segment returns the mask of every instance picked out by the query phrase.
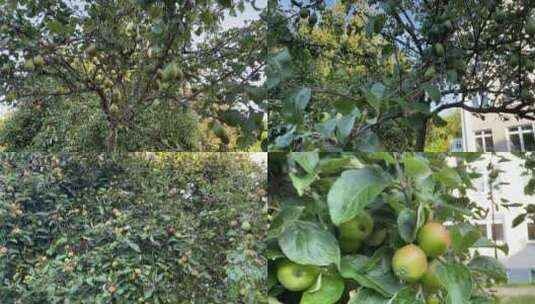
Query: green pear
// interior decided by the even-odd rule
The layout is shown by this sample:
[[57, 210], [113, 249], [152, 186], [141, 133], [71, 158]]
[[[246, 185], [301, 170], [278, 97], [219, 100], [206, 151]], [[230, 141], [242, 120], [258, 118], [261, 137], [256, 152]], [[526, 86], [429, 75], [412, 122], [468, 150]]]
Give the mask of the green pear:
[[117, 88], [114, 88], [112, 92], [112, 102], [117, 103], [119, 103], [121, 101], [122, 97], [121, 91]]
[[441, 57], [443, 57], [445, 55], [445, 51], [444, 47], [441, 43], [437, 43], [433, 45], [433, 50], [436, 56]]

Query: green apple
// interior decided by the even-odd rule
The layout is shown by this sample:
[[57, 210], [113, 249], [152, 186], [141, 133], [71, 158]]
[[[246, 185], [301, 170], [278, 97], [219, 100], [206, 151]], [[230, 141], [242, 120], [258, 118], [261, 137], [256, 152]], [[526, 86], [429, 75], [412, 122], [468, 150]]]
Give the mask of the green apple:
[[392, 261], [392, 268], [396, 276], [402, 280], [411, 283], [413, 283], [421, 279], [427, 270], [428, 266], [427, 261], [427, 257], [424, 252], [421, 248], [413, 244], [409, 244], [397, 250], [394, 254]]
[[305, 290], [309, 288], [315, 283], [320, 271], [320, 270], [317, 266], [307, 265], [302, 265], [292, 262], [288, 260], [284, 260], [278, 265], [277, 270], [277, 277], [282, 286], [288, 290], [293, 291], [301, 291]]
[[373, 220], [368, 211], [362, 210], [352, 219], [346, 222], [341, 224], [339, 227], [341, 237], [345, 237], [346, 238], [363, 240], [371, 234], [373, 230]]

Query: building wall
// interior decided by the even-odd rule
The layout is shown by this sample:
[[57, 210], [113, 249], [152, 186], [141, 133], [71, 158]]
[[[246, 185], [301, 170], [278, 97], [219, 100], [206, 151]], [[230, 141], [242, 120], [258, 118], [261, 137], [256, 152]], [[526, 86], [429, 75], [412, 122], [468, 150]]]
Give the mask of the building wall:
[[462, 127], [464, 148], [466, 152], [476, 152], [477, 150], [475, 140], [475, 132], [483, 130], [491, 130], [494, 143], [494, 148], [496, 152], [509, 152], [510, 150], [508, 141], [509, 139], [507, 131], [509, 127], [511, 127], [528, 124], [534, 125], [535, 121], [526, 119], [519, 119], [514, 117], [514, 115], [510, 115], [504, 114], [500, 115], [492, 113], [485, 114], [483, 115], [484, 119], [478, 117], [477, 116], [467, 111], [463, 110], [461, 111], [462, 119]]
[[[525, 205], [533, 202], [535, 198], [524, 194], [524, 188], [529, 178], [521, 175], [523, 162], [524, 161], [509, 153], [499, 153], [503, 156], [505, 156], [512, 161], [502, 163], [498, 163], [498, 156], [490, 154], [483, 154], [482, 160], [475, 162], [472, 166], [474, 170], [484, 175], [475, 181], [474, 185], [477, 190], [470, 190], [467, 195], [482, 207], [490, 208], [492, 204], [488, 197], [488, 175], [487, 166], [490, 160], [494, 163], [494, 166], [504, 171], [499, 176], [499, 181], [509, 183], [508, 185], [502, 185], [499, 190], [494, 190], [495, 201], [499, 203], [501, 198], [507, 199], [511, 203], [519, 203]], [[527, 221], [514, 228], [512, 226], [512, 222], [519, 214], [523, 213], [523, 207], [512, 207], [508, 209], [502, 207], [495, 211], [495, 223], [503, 223], [503, 231], [504, 241], [509, 247], [509, 256], [513, 255], [523, 249], [528, 243], [528, 238]], [[492, 220], [490, 211], [488, 217], [484, 220], [475, 222], [475, 224], [486, 224], [489, 239]], [[494, 256], [494, 249], [485, 248], [481, 248], [477, 250], [484, 255]], [[498, 258], [503, 261], [507, 257], [500, 251], [498, 251]]]

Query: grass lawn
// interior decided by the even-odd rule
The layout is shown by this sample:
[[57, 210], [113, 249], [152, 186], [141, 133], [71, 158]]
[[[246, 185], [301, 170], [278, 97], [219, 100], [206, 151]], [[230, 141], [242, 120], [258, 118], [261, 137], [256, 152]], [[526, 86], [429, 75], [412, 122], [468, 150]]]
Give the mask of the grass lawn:
[[535, 302], [535, 296], [520, 296], [516, 297], [509, 297], [501, 299], [499, 303], [502, 304], [534, 304]]

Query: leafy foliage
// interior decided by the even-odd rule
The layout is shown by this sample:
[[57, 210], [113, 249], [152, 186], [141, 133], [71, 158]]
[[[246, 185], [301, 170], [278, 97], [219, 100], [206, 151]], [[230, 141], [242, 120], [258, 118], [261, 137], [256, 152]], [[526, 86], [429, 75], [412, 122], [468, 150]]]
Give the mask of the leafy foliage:
[[265, 264], [263, 239], [265, 231], [262, 212], [266, 209], [265, 174], [242, 155], [220, 154], [162, 154], [140, 153], [125, 155], [102, 154], [93, 157], [68, 154], [5, 153], [0, 155], [0, 276], [2, 280], [0, 299], [1, 303], [111, 303], [257, 303], [264, 297]]
[[[465, 193], [472, 187], [471, 179], [480, 176], [471, 169], [471, 162], [480, 159], [478, 154], [462, 154], [362, 153], [325, 153], [311, 152], [277, 153], [270, 153], [269, 179], [272, 208], [270, 229], [268, 233], [269, 295], [273, 303], [425, 303], [427, 297], [437, 297], [440, 303], [468, 303], [472, 301], [493, 300], [484, 287], [496, 282], [507, 280], [504, 267], [494, 258], [479, 255], [472, 250], [482, 246], [506, 250], [480, 235], [478, 228], [470, 223], [470, 219], [479, 219], [486, 215], [476, 203], [469, 200]], [[321, 267], [316, 283], [305, 290], [291, 292], [274, 276], [280, 262], [288, 260], [297, 264]], [[440, 288], [434, 289], [418, 281], [422, 271], [435, 271]], [[404, 257], [405, 251], [412, 256], [415, 249], [425, 262], [406, 268]], [[373, 233], [363, 236], [364, 228], [358, 228], [365, 223], [361, 220], [364, 213], [371, 213]], [[438, 239], [432, 234], [441, 223], [447, 223], [448, 230], [442, 230]], [[405, 282], [399, 278], [408, 274], [415, 283]], [[433, 247], [445, 237], [447, 241], [445, 247]], [[351, 228], [363, 229], [351, 239]], [[426, 259], [439, 265], [432, 269], [427, 267]], [[346, 247], [348, 238], [359, 246]], [[357, 223], [346, 226], [348, 219]], [[397, 265], [397, 270], [393, 270], [393, 262]]]
[[[2, 49], [0, 56], [0, 96], [4, 96], [2, 102], [14, 106], [16, 112], [24, 112], [11, 117], [13, 127], [4, 136], [4, 144], [8, 150], [21, 150], [20, 143], [27, 150], [44, 149], [57, 152], [63, 144], [55, 142], [63, 140], [69, 142], [68, 150], [112, 151], [165, 150], [180, 151], [258, 149], [265, 135], [263, 96], [249, 93], [256, 90], [263, 71], [265, 23], [260, 20], [244, 20], [244, 25], [223, 29], [221, 25], [225, 18], [243, 13], [247, 9], [258, 11], [255, 1], [161, 1], [118, 0], [114, 1], [51, 1], [45, 2], [23, 1], [1, 1], [0, 8], [3, 13], [0, 17]], [[94, 136], [87, 142], [81, 142], [84, 135]], [[28, 124], [36, 128], [27, 131], [23, 128]], [[28, 113], [34, 114], [33, 122]]]
[[[296, 1], [278, 1], [272, 5], [269, 23], [270, 45], [268, 82], [270, 91], [270, 146], [272, 150], [310, 151], [316, 149], [323, 151], [357, 150], [362, 151], [423, 151], [429, 127], [445, 125], [438, 113], [451, 108], [460, 108], [475, 113], [507, 113], [519, 117], [534, 118], [534, 84], [531, 77], [535, 68], [533, 47], [535, 18], [533, 1], [401, 1], [395, 0], [323, 1]], [[292, 92], [309, 90], [313, 93], [305, 99], [297, 98]]]

